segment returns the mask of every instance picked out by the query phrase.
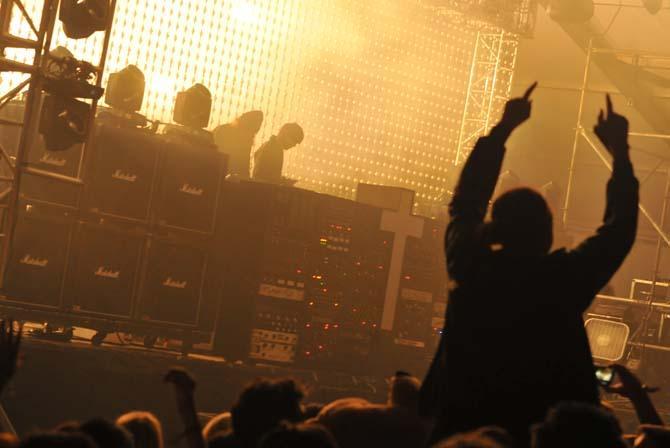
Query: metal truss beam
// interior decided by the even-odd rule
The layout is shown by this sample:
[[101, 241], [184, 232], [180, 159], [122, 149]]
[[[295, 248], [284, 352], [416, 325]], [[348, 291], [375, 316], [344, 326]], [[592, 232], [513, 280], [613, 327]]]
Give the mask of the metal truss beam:
[[467, 156], [480, 136], [484, 135], [490, 130], [494, 118], [499, 116], [504, 105], [510, 96], [513, 77], [516, 65], [519, 39], [517, 35], [501, 30], [481, 30], [477, 35], [466, 96], [455, 161], [456, 166], [462, 162]]
[[[72, 178], [34, 169], [27, 164], [28, 153], [37, 135], [38, 121], [47, 70], [47, 65], [56, 23], [60, 0], [42, 0], [39, 20], [33, 17], [21, 0], [0, 0], [0, 71], [27, 73], [29, 78], [15, 86], [0, 98], [0, 109], [21, 93], [27, 88], [23, 121], [3, 120], [3, 124], [20, 127], [21, 131], [16, 156], [12, 159], [5, 149], [0, 147], [0, 162], [6, 165], [11, 176], [1, 177], [0, 181], [6, 182], [10, 185], [2, 193], [2, 200], [7, 200], [6, 204], [2, 204], [2, 232], [0, 238], [3, 242], [0, 262], [0, 287], [3, 287], [19, 212], [20, 190], [22, 175], [26, 173], [48, 177], [57, 181], [73, 183], [81, 185], [82, 168], [85, 161], [86, 147], [90, 144], [93, 132], [90, 132], [82, 150], [77, 177]], [[104, 34], [100, 59], [95, 66], [97, 87], [101, 86], [113, 20], [116, 0], [111, 0], [107, 24]], [[5, 48], [21, 49], [34, 52], [31, 63], [14, 60], [5, 56]], [[28, 39], [12, 34], [12, 22], [20, 17], [34, 35], [34, 39]], [[92, 129], [98, 100], [92, 100], [91, 113], [88, 130]]]

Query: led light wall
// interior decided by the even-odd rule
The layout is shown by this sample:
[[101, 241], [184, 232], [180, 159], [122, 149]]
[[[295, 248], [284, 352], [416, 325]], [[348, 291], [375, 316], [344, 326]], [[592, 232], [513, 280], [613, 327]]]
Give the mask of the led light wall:
[[[147, 79], [147, 91], [142, 112], [152, 119], [170, 121], [176, 92], [199, 81], [209, 87], [215, 99], [210, 128], [229, 121], [246, 110], [261, 109], [267, 116], [256, 145], [271, 136], [284, 122], [295, 121], [304, 126], [306, 137], [302, 145], [287, 153], [284, 174], [299, 181], [297, 186], [353, 199], [358, 182], [400, 186], [417, 191], [417, 202], [423, 205], [439, 202], [444, 194], [447, 170], [455, 156], [476, 32], [421, 6], [414, 0], [118, 0], [107, 65], [107, 74], [134, 63], [144, 71]], [[69, 41], [59, 32], [55, 43], [67, 46], [78, 58], [94, 61], [99, 55], [101, 36], [84, 41]], [[30, 34], [24, 23], [16, 31], [20, 34]]]

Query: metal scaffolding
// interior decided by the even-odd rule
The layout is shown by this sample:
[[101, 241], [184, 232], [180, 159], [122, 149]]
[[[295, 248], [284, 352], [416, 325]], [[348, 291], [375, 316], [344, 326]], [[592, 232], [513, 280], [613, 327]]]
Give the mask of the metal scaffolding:
[[484, 135], [491, 129], [493, 119], [499, 116], [506, 102], [510, 97], [514, 71], [516, 64], [519, 40], [519, 36], [502, 30], [481, 30], [477, 35], [466, 96], [455, 161], [456, 166], [465, 159], [480, 136]]
[[[570, 159], [568, 178], [562, 218], [564, 224], [567, 224], [570, 201], [574, 180], [576, 157], [580, 141], [584, 141], [595, 153], [607, 168], [611, 170], [611, 163], [598, 144], [594, 134], [582, 124], [585, 99], [589, 83], [590, 69], [592, 62], [592, 56], [598, 54], [613, 54], [622, 59], [630, 58], [633, 63], [642, 68], [653, 69], [653, 63], [660, 63], [659, 68], [666, 70], [670, 61], [670, 55], [662, 55], [632, 50], [618, 50], [594, 48], [592, 39], [588, 45], [584, 73], [580, 93], [580, 97], [572, 151]], [[666, 246], [670, 247], [670, 237], [665, 231], [662, 224], [657, 222], [641, 203], [639, 207], [641, 213], [657, 234], [660, 242]], [[630, 131], [629, 135], [635, 137], [661, 139], [670, 139], [670, 134], [634, 132]]]
[[515, 35], [529, 37], [533, 35], [535, 29], [538, 4], [537, 0], [497, 0], [493, 1], [479, 0], [418, 0], [426, 7], [438, 11], [440, 15], [450, 16], [456, 20], [478, 28], [485, 27], [494, 27]]
[[[568, 178], [562, 217], [563, 224], [567, 226], [571, 194], [574, 187], [574, 182], [576, 159], [581, 140], [585, 142], [595, 153], [607, 168], [611, 171], [612, 165], [606, 153], [600, 146], [594, 133], [583, 125], [583, 116], [585, 99], [589, 84], [590, 70], [594, 55], [604, 54], [615, 55], [619, 60], [624, 60], [638, 68], [667, 70], [670, 65], [670, 55], [662, 55], [649, 52], [634, 50], [618, 50], [607, 48], [595, 48], [591, 38], [587, 49], [585, 66], [580, 93], [580, 97], [572, 151], [570, 159]], [[644, 350], [646, 344], [636, 342], [638, 338], [644, 334], [653, 309], [656, 305], [654, 302], [656, 289], [659, 279], [659, 271], [663, 248], [670, 248], [670, 236], [665, 230], [670, 190], [670, 167], [666, 167], [665, 171], [667, 176], [661, 211], [661, 219], [658, 223], [644, 205], [639, 203], [639, 211], [644, 218], [652, 227], [658, 238], [651, 281], [651, 288], [648, 301], [648, 311], [641, 325], [632, 335], [630, 345]], [[628, 134], [632, 137], [670, 140], [670, 134], [636, 132], [632, 131]], [[658, 170], [663, 163], [667, 164], [667, 158], [657, 165], [654, 171]]]
[[[18, 216], [22, 174], [28, 174], [49, 178], [56, 181], [79, 185], [83, 185], [82, 173], [86, 148], [90, 143], [93, 133], [89, 132], [82, 151], [77, 177], [71, 177], [33, 168], [28, 163], [28, 154], [37, 136], [39, 124], [40, 109], [46, 81], [47, 66], [59, 9], [60, 0], [43, 0], [39, 11], [31, 13], [22, 0], [0, 0], [0, 72], [17, 72], [29, 75], [27, 79], [19, 83], [0, 98], [0, 110], [13, 99], [25, 92], [25, 110], [22, 121], [2, 119], [0, 123], [21, 128], [18, 147], [14, 158], [0, 145], [0, 163], [5, 164], [10, 175], [0, 179], [10, 184], [9, 188], [0, 194], [3, 200], [7, 198], [0, 206], [3, 210], [2, 231], [0, 235], [2, 242], [2, 252], [0, 260], [0, 288], [5, 284], [5, 276], [12, 249], [12, 244]], [[116, 0], [111, 0], [100, 58], [94, 66], [96, 88], [101, 86], [113, 20]], [[12, 35], [12, 23], [17, 20], [22, 20], [27, 23], [32, 33], [31, 39]], [[25, 50], [35, 52], [31, 63], [25, 63], [6, 55], [6, 49]], [[95, 98], [91, 105], [88, 130], [92, 129], [97, 103]], [[12, 301], [8, 296], [3, 299]]]

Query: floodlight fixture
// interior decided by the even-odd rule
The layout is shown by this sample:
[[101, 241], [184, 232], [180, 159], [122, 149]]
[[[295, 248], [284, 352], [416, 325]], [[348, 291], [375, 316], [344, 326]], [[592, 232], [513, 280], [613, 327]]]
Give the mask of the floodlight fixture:
[[188, 89], [177, 94], [173, 116], [173, 120], [177, 123], [192, 128], [204, 128], [209, 124], [212, 102], [211, 92], [202, 84], [197, 83]]
[[64, 33], [68, 38], [77, 39], [83, 39], [88, 37], [97, 31], [105, 31], [111, 10], [110, 0], [62, 0], [60, 7], [59, 18], [62, 23]]
[[91, 109], [90, 104], [69, 97], [56, 94], [46, 94], [44, 98], [40, 120], [39, 132], [43, 135], [45, 143], [45, 148], [50, 151], [61, 151], [66, 150], [78, 143], [83, 143], [87, 137], [89, 128]]
[[145, 91], [145, 77], [142, 71], [136, 65], [129, 65], [120, 71], [110, 75], [105, 95], [105, 103], [114, 108], [127, 112], [136, 112], [140, 110], [142, 105]]

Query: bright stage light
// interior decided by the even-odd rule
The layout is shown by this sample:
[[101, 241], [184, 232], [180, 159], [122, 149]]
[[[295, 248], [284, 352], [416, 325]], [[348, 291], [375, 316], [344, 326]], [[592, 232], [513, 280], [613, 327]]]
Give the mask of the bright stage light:
[[258, 23], [260, 20], [260, 15], [261, 11], [258, 7], [249, 3], [245, 1], [237, 1], [232, 7], [231, 16], [236, 20], [246, 24]]
[[[476, 36], [476, 32], [420, 6], [416, 0], [345, 0], [330, 1], [294, 0], [170, 0], [168, 10], [162, 1], [118, 0], [105, 72], [115, 72], [133, 63], [146, 74], [146, 89], [141, 113], [151, 119], [171, 122], [176, 93], [200, 82], [212, 92], [211, 128], [229, 122], [247, 110], [263, 110], [266, 118], [256, 141], [264, 142], [285, 122], [299, 122], [305, 130], [304, 144], [286, 154], [284, 175], [299, 180], [299, 187], [353, 199], [358, 182], [405, 187], [415, 190], [418, 203], [437, 203], [445, 193], [447, 172], [455, 156]], [[70, 41], [61, 33], [56, 36], [55, 44], [66, 44], [78, 59], [95, 60], [94, 42]], [[31, 30], [26, 26], [22, 33], [28, 36]]]
[[176, 81], [172, 78], [164, 75], [158, 74], [148, 75], [148, 88], [154, 92], [164, 96], [174, 95], [177, 90], [177, 86]]

